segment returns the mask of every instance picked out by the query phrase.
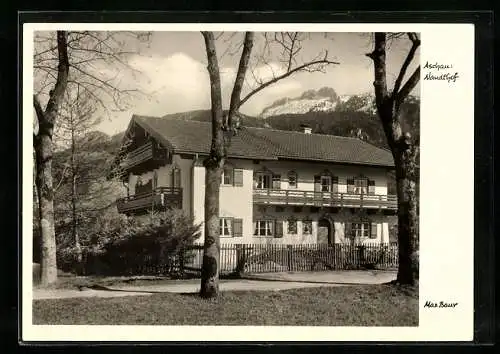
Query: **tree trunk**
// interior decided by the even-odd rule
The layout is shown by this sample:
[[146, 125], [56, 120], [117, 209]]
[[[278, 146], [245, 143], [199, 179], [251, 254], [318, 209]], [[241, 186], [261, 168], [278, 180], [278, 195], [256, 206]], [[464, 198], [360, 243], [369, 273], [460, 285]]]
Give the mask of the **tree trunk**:
[[39, 133], [36, 139], [35, 148], [37, 165], [36, 172], [36, 183], [39, 206], [38, 210], [39, 214], [39, 229], [41, 252], [41, 285], [47, 285], [53, 283], [57, 280], [57, 272], [56, 249], [54, 222], [53, 195], [52, 164], [52, 142], [51, 137], [40, 129]]
[[401, 284], [409, 284], [413, 285], [419, 277], [419, 260], [416, 254], [419, 246], [417, 202], [415, 168], [416, 163], [414, 150], [410, 146], [405, 152], [396, 152], [396, 179], [398, 195], [398, 233], [399, 255], [399, 265], [398, 269], [397, 282]]
[[219, 288], [219, 270], [220, 240], [219, 236], [220, 231], [219, 218], [219, 197], [220, 183], [222, 171], [222, 164], [211, 164], [206, 166], [205, 191], [205, 236], [204, 243], [203, 264], [201, 276], [201, 287], [200, 296], [208, 298], [218, 296]]
[[403, 132], [399, 114], [399, 110], [403, 102], [419, 81], [420, 75], [420, 67], [419, 65], [403, 86], [402, 84], [408, 68], [421, 42], [415, 33], [408, 33], [412, 46], [397, 76], [393, 90], [390, 94], [387, 87], [386, 54], [386, 33], [378, 32], [374, 34], [374, 51], [366, 55], [374, 61], [374, 86], [377, 109], [385, 134], [393, 156], [396, 173], [396, 179], [398, 202], [398, 227], [399, 261], [397, 283], [414, 285], [419, 276], [418, 255], [418, 215], [416, 186], [417, 182], [417, 174], [416, 169], [419, 146], [412, 141], [410, 132]]
[[37, 188], [39, 204], [39, 226], [41, 242], [41, 285], [47, 285], [53, 283], [57, 280], [56, 242], [55, 237], [53, 195], [52, 164], [53, 151], [52, 140], [54, 126], [60, 105], [67, 86], [69, 70], [69, 64], [67, 48], [67, 33], [64, 31], [57, 31], [58, 63], [58, 70], [56, 83], [53, 90], [50, 91], [50, 96], [44, 112], [39, 101], [35, 95], [33, 101], [38, 121], [38, 133], [34, 138], [34, 145], [36, 160], [36, 176], [35, 180]]
[[200, 296], [208, 298], [218, 296], [219, 288], [220, 236], [219, 211], [219, 195], [222, 171], [224, 164], [225, 148], [223, 130], [223, 116], [221, 86], [219, 70], [213, 34], [212, 32], [202, 32], [205, 41], [208, 63], [207, 67], [210, 79], [211, 91], [212, 139], [210, 153], [204, 163], [206, 172], [205, 181], [205, 226], [203, 262], [202, 267]]

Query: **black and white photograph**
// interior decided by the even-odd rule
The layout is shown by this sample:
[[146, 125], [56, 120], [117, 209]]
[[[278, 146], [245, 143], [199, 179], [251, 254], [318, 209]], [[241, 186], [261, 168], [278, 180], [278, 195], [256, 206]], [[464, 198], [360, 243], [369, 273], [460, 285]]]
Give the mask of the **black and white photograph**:
[[[103, 326], [231, 326], [245, 332], [245, 327], [295, 328], [307, 326], [309, 332], [325, 333], [329, 327], [377, 328], [387, 338], [393, 327], [408, 331], [422, 327], [422, 311], [449, 313], [467, 305], [457, 298], [422, 295], [421, 267], [450, 268], [451, 261], [424, 262], [421, 254], [437, 256], [429, 240], [447, 236], [438, 229], [422, 241], [423, 211], [439, 222], [439, 202], [420, 208], [430, 177], [426, 179], [420, 151], [433, 144], [421, 144], [421, 101], [426, 104], [420, 85], [435, 85], [432, 95], [451, 89], [467, 78], [467, 67], [437, 58], [433, 61], [420, 58], [430, 33], [415, 28], [381, 31], [383, 25], [337, 30], [283, 25], [286, 31], [218, 26], [169, 29], [121, 25], [117, 27], [56, 25], [33, 27], [24, 44], [24, 70], [29, 73], [31, 94], [24, 98], [24, 126], [31, 127], [32, 149], [24, 155], [26, 190], [30, 189], [23, 234], [23, 276], [32, 273], [27, 282], [31, 332], [38, 327], [76, 325], [88, 328]], [[426, 173], [439, 173], [439, 160]]]

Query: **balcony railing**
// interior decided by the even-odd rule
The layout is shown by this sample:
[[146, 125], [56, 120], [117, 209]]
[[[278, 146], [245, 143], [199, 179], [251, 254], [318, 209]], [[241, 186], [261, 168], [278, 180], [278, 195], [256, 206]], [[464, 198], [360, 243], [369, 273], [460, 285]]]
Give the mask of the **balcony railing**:
[[155, 147], [152, 142], [148, 142], [136, 149], [128, 153], [124, 165], [126, 170], [136, 173], [156, 168], [166, 162], [167, 155], [165, 150], [156, 148]]
[[305, 206], [329, 207], [366, 208], [370, 208], [397, 209], [397, 195], [350, 194], [346, 193], [323, 192], [290, 190], [268, 189], [253, 189], [253, 203], [258, 204], [290, 205]]
[[152, 210], [164, 210], [167, 208], [182, 208], [182, 188], [160, 187], [149, 192], [145, 192], [131, 196], [123, 198], [117, 200], [118, 213], [135, 214], [146, 213]]

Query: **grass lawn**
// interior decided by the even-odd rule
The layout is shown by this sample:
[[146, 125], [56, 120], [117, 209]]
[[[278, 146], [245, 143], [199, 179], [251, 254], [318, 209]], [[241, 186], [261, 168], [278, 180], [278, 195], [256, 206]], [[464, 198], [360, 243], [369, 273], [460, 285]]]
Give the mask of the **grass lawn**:
[[179, 294], [167, 293], [144, 296], [132, 296], [108, 298], [84, 298], [37, 300], [33, 302], [33, 324], [100, 325], [293, 325], [344, 326], [418, 326], [418, 291], [414, 288], [409, 288], [392, 285], [361, 285], [359, 286], [322, 287], [275, 291], [240, 291], [222, 292], [217, 299], [204, 300], [193, 294]]

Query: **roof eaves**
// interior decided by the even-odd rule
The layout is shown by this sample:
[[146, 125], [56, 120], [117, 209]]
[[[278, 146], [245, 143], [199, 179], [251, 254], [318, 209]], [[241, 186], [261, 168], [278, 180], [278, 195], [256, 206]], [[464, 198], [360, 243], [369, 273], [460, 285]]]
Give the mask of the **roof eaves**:
[[348, 160], [329, 159], [309, 158], [303, 157], [295, 157], [282, 155], [278, 155], [278, 159], [287, 160], [309, 161], [318, 162], [323, 162], [343, 164], [356, 165], [372, 166], [381, 167], [394, 167], [394, 164], [382, 163], [362, 161], [353, 161], [351, 160], [347, 161]]
[[[235, 154], [228, 154], [228, 158], [250, 159], [267, 160], [275, 160], [279, 159], [277, 157], [273, 157], [260, 155], [255, 155], [247, 154], [243, 155]], [[207, 151], [194, 150], [184, 149], [173, 149], [173, 152], [177, 154], [197, 154], [208, 155]]]

